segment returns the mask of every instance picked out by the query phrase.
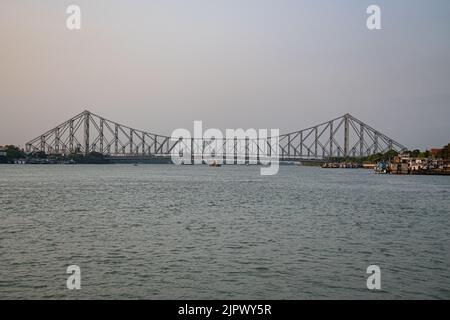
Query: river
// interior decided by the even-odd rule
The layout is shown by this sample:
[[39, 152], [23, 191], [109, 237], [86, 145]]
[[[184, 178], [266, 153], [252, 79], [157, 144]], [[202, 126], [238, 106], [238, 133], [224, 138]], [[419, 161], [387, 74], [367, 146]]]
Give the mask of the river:
[[[282, 166], [276, 176], [260, 176], [258, 166], [225, 166], [218, 168], [202, 166], [146, 165], [0, 165], [0, 299], [212, 299], [450, 299], [450, 178], [439, 176], [410, 176], [376, 175], [371, 170], [353, 169], [323, 169], [314, 167]], [[81, 270], [81, 290], [68, 290], [66, 286], [68, 265], [78, 265]], [[377, 264], [381, 271], [381, 290], [367, 290], [367, 266]]]

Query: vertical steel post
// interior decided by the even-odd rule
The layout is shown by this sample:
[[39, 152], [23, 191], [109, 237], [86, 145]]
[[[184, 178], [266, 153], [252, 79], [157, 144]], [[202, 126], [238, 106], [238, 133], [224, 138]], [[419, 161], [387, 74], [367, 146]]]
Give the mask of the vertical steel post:
[[145, 155], [145, 133], [142, 133], [142, 154]]
[[85, 155], [88, 155], [90, 150], [90, 140], [89, 136], [90, 128], [90, 117], [89, 112], [85, 112], [84, 117], [84, 141]]
[[346, 157], [350, 154], [348, 154], [349, 150], [349, 118], [347, 113], [344, 117], [344, 127], [345, 125], [344, 134], [344, 157]]
[[303, 131], [301, 131], [300, 134], [300, 157], [304, 156], [303, 155]]
[[288, 148], [287, 157], [290, 158], [291, 156], [291, 134], [289, 134], [288, 137]]
[[315, 130], [315, 140], [314, 144], [315, 146], [315, 150], [314, 155], [317, 160], [318, 156], [318, 128], [316, 125]]
[[244, 160], [245, 164], [250, 164], [250, 160], [249, 143], [249, 137], [246, 137], [245, 140], [245, 149]]
[[378, 153], [378, 132], [375, 132], [374, 143], [374, 154]]
[[130, 144], [129, 149], [130, 154], [133, 154], [133, 131], [134, 130], [130, 129], [129, 146]]
[[257, 151], [256, 158], [256, 164], [259, 164], [260, 162], [260, 143], [259, 134], [257, 137], [256, 144], [257, 142], [256, 149], [256, 153]]
[[332, 120], [329, 124], [330, 130], [330, 136], [329, 140], [330, 138], [329, 145], [329, 157], [331, 158], [333, 155], [333, 141], [334, 137], [333, 130], [333, 122]]
[[40, 151], [45, 152], [45, 137], [43, 134], [40, 138]]
[[55, 129], [55, 152], [58, 153], [59, 153], [60, 145], [60, 131], [59, 127]]
[[169, 154], [170, 146], [170, 138], [166, 138], [166, 154]]
[[194, 149], [195, 151], [194, 146], [194, 138], [190, 138], [191, 142], [190, 140], [190, 148], [191, 160], [191, 164], [194, 164], [195, 158]]
[[234, 137], [234, 163], [232, 164], [238, 164], [238, 148], [237, 150], [238, 142], [237, 137]]
[[74, 135], [73, 120], [72, 118], [69, 122], [69, 149], [71, 153], [74, 153], [74, 144], [73, 146], [74, 139]]
[[363, 157], [364, 155], [364, 127], [362, 123], [360, 126], [360, 138], [359, 136], [360, 140], [359, 142], [360, 146], [360, 157]]
[[119, 132], [118, 124], [115, 124], [114, 142], [115, 148], [115, 153], [118, 154], [119, 152], [118, 143], [119, 145], [118, 140], [118, 130]]
[[104, 154], [104, 129], [103, 131], [104, 125], [104, 119], [100, 119], [100, 125], [99, 123], [100, 129], [99, 135], [100, 145], [100, 153]]

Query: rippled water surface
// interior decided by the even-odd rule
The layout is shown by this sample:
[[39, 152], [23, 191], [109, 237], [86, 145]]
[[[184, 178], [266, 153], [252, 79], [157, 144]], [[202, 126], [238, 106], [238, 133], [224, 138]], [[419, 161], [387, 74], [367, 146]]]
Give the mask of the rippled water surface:
[[[432, 176], [395, 176], [377, 175], [365, 170], [326, 169], [294, 166], [282, 166], [278, 175], [271, 177], [260, 177], [258, 166], [227, 166], [223, 167], [154, 165], [0, 165], [0, 298], [50, 298], [103, 298], [192, 299], [231, 298], [242, 299], [364, 298], [377, 299], [396, 298], [450, 298], [450, 177]], [[372, 292], [366, 288], [366, 268], [372, 264], [380, 265], [382, 291]], [[81, 267], [81, 290], [66, 290], [66, 267], [73, 264]]]

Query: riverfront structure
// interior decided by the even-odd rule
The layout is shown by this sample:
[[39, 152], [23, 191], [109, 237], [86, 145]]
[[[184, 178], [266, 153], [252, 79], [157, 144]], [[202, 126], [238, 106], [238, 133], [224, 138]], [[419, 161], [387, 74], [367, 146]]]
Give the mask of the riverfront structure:
[[[230, 145], [228, 139], [206, 139], [173, 140], [169, 136], [151, 133], [126, 126], [97, 115], [86, 110], [74, 117], [28, 142], [25, 147], [28, 152], [41, 151], [50, 154], [59, 154], [99, 152], [105, 155], [120, 157], [128, 157], [169, 156], [174, 148], [194, 150], [200, 150], [201, 154], [212, 152], [218, 148], [223, 148], [224, 158], [230, 153], [236, 156], [249, 157], [249, 149], [257, 150], [258, 156], [263, 153], [271, 154], [271, 136], [266, 140], [267, 148], [260, 150], [261, 141], [248, 139], [244, 141], [231, 141], [232, 148], [226, 148]], [[403, 151], [406, 147], [349, 114], [342, 116], [305, 129], [279, 136], [279, 154], [281, 160], [316, 159], [322, 159], [334, 157], [363, 156], [386, 152], [390, 150]]]

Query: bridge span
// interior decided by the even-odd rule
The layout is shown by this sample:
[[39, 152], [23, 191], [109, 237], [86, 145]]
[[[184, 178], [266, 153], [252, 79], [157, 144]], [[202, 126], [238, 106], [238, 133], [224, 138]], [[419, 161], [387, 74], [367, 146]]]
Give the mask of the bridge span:
[[273, 140], [277, 139], [277, 143], [279, 158], [284, 161], [307, 160], [322, 160], [330, 158], [363, 157], [392, 150], [399, 151], [406, 150], [405, 146], [349, 114], [297, 131], [273, 137], [268, 137], [262, 142], [258, 139], [231, 140], [226, 138], [220, 139], [173, 139], [168, 136], [140, 130], [115, 122], [86, 110], [81, 113], [42, 134], [26, 143], [26, 152], [40, 151], [50, 154], [62, 154], [99, 152], [109, 157], [120, 158], [168, 158], [174, 150], [182, 153], [185, 149], [198, 150], [201, 154], [212, 153], [220, 147], [223, 151], [224, 157], [229, 156], [249, 158], [250, 154], [269, 155], [274, 152]]

